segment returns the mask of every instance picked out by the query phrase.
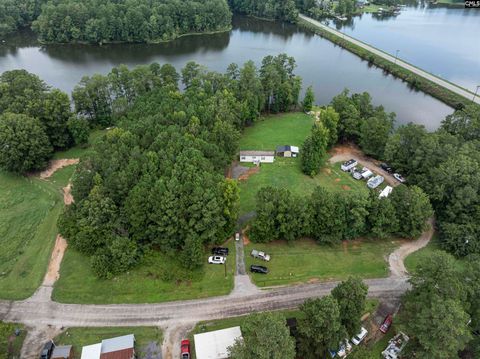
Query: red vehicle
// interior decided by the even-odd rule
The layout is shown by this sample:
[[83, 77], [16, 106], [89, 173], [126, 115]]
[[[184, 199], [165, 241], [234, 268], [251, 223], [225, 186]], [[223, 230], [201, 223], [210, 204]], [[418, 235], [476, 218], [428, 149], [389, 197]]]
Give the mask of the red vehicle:
[[393, 320], [393, 318], [391, 314], [388, 314], [385, 318], [382, 324], [379, 329], [382, 333], [386, 333], [389, 329], [392, 324]]
[[181, 359], [189, 359], [191, 358], [190, 351], [190, 341], [187, 339], [181, 341]]

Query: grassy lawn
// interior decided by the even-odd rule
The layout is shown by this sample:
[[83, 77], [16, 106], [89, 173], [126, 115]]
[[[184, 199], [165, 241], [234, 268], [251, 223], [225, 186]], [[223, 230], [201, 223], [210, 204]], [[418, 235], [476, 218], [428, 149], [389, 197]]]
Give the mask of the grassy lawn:
[[278, 115], [275, 115], [263, 118], [252, 126], [245, 129], [239, 145], [241, 150], [275, 150], [277, 146], [284, 145], [290, 145], [301, 146], [306, 138], [309, 134], [314, 121], [313, 117], [300, 112], [295, 112]]
[[54, 339], [55, 345], [73, 345], [74, 355], [74, 359], [79, 359], [81, 356], [81, 351], [83, 346], [89, 345], [101, 342], [101, 340], [130, 334], [134, 334], [136, 342], [136, 347], [135, 349], [139, 358], [143, 358], [142, 349], [151, 342], [156, 342], [160, 348], [163, 339], [162, 332], [159, 328], [153, 327], [82, 327], [84, 328], [77, 327], [75, 328], [69, 328], [63, 333], [55, 338]]
[[63, 206], [61, 192], [48, 181], [44, 181], [34, 178], [23, 177], [0, 172], [0, 249], [0, 298], [5, 299], [24, 299], [32, 295], [41, 282], [45, 273], [53, 243], [57, 233], [56, 220]]
[[[0, 333], [5, 334], [5, 336], [0, 339], [0, 358], [11, 359], [16, 359], [20, 358], [20, 354], [22, 345], [26, 335], [26, 331], [23, 325], [16, 323], [15, 324], [9, 323], [5, 323], [0, 321]], [[19, 328], [21, 331], [19, 336], [15, 336], [15, 329]]]
[[[290, 189], [294, 193], [300, 195], [308, 195], [319, 185], [335, 191], [363, 191], [367, 194], [367, 188], [364, 182], [355, 180], [348, 174], [340, 170], [340, 163], [332, 165], [327, 164], [314, 179], [301, 173], [300, 158], [284, 158], [278, 157], [273, 164], [262, 164], [260, 172], [250, 176], [248, 180], [240, 182], [240, 213], [244, 214], [255, 209], [255, 198], [259, 189], [266, 186], [272, 186]], [[290, 113], [282, 115], [268, 117], [246, 129], [240, 142], [240, 150], [274, 150], [277, 145], [291, 144], [300, 146], [309, 134], [313, 121], [312, 117], [303, 113]]]
[[[319, 280], [342, 280], [354, 275], [363, 278], [373, 278], [384, 277], [388, 275], [388, 265], [385, 258], [396, 246], [396, 242], [388, 240], [376, 240], [350, 241], [334, 246], [320, 246], [312, 240], [300, 240], [291, 244], [281, 241], [265, 244], [255, 244], [251, 243], [245, 246], [245, 254], [247, 269], [252, 264], [262, 264], [267, 266], [270, 272], [266, 275], [250, 273], [254, 283], [260, 287], [264, 287]], [[271, 255], [271, 261], [267, 263], [257, 259], [253, 259], [250, 255], [252, 249], [262, 250]]]
[[388, 341], [392, 338], [393, 338], [396, 333], [395, 327], [393, 324], [392, 326], [388, 332], [378, 341], [369, 346], [369, 353], [371, 358], [374, 359], [379, 359], [383, 358], [382, 354], [381, 354], [383, 350], [385, 350], [388, 344]]
[[[230, 252], [227, 262], [227, 279], [224, 275], [225, 271], [224, 266], [207, 264], [201, 269], [191, 272], [181, 268], [177, 260], [158, 252], [152, 252], [144, 258], [141, 264], [129, 272], [118, 276], [110, 280], [104, 280], [97, 278], [91, 270], [89, 258], [72, 249], [68, 249], [63, 260], [60, 272], [60, 278], [55, 285], [53, 293], [53, 299], [60, 302], [69, 303], [87, 303], [102, 304], [125, 303], [149, 303], [178, 300], [201, 298], [228, 294], [233, 288], [234, 282], [235, 254], [233, 240], [228, 245]], [[205, 264], [208, 256], [206, 252], [205, 259]]]
[[372, 13], [377, 12], [379, 8], [383, 7], [385, 9], [389, 7], [387, 5], [383, 5], [369, 4], [362, 9], [364, 13]]

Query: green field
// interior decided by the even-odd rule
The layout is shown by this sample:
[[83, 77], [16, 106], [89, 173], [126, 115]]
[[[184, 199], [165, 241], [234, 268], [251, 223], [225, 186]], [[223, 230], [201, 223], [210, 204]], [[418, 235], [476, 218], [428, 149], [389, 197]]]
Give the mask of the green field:
[[235, 255], [233, 242], [229, 242], [230, 255], [227, 261], [227, 278], [225, 278], [225, 268], [221, 265], [207, 264], [208, 253], [205, 257], [205, 266], [199, 270], [191, 272], [181, 268], [177, 260], [158, 252], [150, 252], [139, 266], [110, 280], [104, 280], [97, 278], [91, 270], [89, 258], [72, 249], [68, 249], [62, 263], [59, 280], [56, 282], [52, 296], [55, 301], [66, 303], [85, 303], [102, 304], [125, 303], [148, 303], [201, 298], [228, 294], [233, 289], [234, 281]]
[[[62, 188], [66, 186], [74, 171], [76, 166], [68, 166], [56, 171], [48, 180], [41, 180], [33, 176], [27, 177], [0, 172], [0, 249], [0, 299], [20, 300], [31, 296], [41, 283], [45, 273], [57, 232], [56, 222], [63, 208], [63, 195]], [[90, 148], [76, 148], [63, 152], [57, 152], [53, 158], [74, 158], [84, 156]], [[91, 141], [99, 137], [103, 131], [92, 132]]]
[[143, 348], [150, 343], [153, 342], [157, 343], [158, 347], [161, 347], [162, 341], [162, 332], [159, 328], [153, 327], [81, 327], [74, 328], [69, 328], [60, 335], [53, 339], [56, 345], [73, 345], [74, 355], [74, 359], [80, 359], [81, 355], [81, 350], [83, 346], [89, 345], [101, 342], [101, 340], [130, 334], [134, 334], [136, 343], [135, 350], [139, 359], [143, 358]]
[[[251, 243], [245, 246], [246, 268], [253, 264], [258, 264], [267, 266], [270, 272], [266, 275], [254, 273], [250, 273], [252, 280], [257, 286], [265, 287], [311, 281], [342, 280], [352, 276], [357, 276], [363, 278], [374, 278], [385, 277], [389, 275], [388, 265], [385, 258], [397, 245], [396, 241], [386, 240], [365, 240], [345, 241], [344, 243], [332, 246], [322, 246], [311, 240], [299, 240], [291, 244], [283, 241], [278, 241], [267, 244], [257, 244]], [[250, 253], [252, 249], [264, 251], [272, 256], [270, 262], [265, 262], [251, 257]]]
[[[57, 233], [56, 220], [63, 206], [63, 200], [60, 190], [52, 182], [0, 172], [0, 249], [0, 298], [5, 299], [24, 299], [30, 296], [41, 283], [47, 267], [50, 254]], [[60, 178], [57, 183], [60, 185]]]
[[306, 138], [309, 134], [314, 121], [313, 117], [300, 112], [294, 112], [279, 115], [275, 115], [262, 118], [252, 126], [245, 129], [239, 144], [240, 150], [275, 150], [277, 146], [284, 145], [288, 145], [301, 146]]
[[[313, 178], [302, 173], [300, 163], [300, 158], [286, 158], [276, 157], [274, 163], [261, 165], [260, 172], [252, 175], [245, 181], [240, 181], [240, 213], [243, 214], [254, 210], [256, 194], [262, 187], [271, 186], [286, 188], [298, 195], [308, 195], [319, 185], [335, 191], [362, 191], [367, 193], [365, 182], [355, 180], [348, 174], [340, 170], [340, 163], [332, 165], [326, 164], [319, 174]], [[250, 128], [246, 129], [240, 142], [240, 148], [246, 150], [274, 150], [277, 145], [284, 145], [288, 144], [301, 146], [304, 140], [310, 132], [313, 121], [311, 116], [301, 113], [289, 113], [283, 115], [267, 117]]]

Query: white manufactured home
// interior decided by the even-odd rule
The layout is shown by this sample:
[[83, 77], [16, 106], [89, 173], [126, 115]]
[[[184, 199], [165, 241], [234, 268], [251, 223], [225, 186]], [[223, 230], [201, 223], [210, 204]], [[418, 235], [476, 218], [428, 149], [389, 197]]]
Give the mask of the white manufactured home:
[[240, 162], [246, 162], [259, 164], [260, 163], [272, 163], [274, 162], [275, 152], [273, 151], [240, 151]]
[[355, 159], [351, 159], [345, 162], [341, 165], [341, 170], [345, 172], [347, 172], [351, 170], [357, 166], [358, 164], [358, 163]]

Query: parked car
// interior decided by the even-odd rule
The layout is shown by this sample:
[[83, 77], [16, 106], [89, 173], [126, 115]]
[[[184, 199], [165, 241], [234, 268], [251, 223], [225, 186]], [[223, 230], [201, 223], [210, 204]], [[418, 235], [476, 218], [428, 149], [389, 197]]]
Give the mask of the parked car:
[[213, 264], [224, 264], [226, 262], [226, 258], [222, 256], [210, 256], [208, 259], [208, 263]]
[[385, 318], [382, 324], [379, 329], [382, 333], [386, 333], [389, 329], [392, 324], [393, 320], [393, 318], [391, 314], [388, 314]]
[[238, 241], [240, 240], [240, 233], [238, 232], [236, 232], [235, 236], [235, 240]]
[[264, 266], [255, 265], [251, 265], [250, 267], [250, 271], [253, 273], [257, 273], [266, 274], [268, 273], [268, 268]]
[[228, 256], [229, 252], [229, 249], [224, 247], [215, 247], [213, 248], [212, 249], [212, 254], [215, 255], [224, 256]]
[[380, 166], [382, 169], [389, 173], [392, 173], [393, 172], [393, 168], [386, 163], [382, 163]]
[[349, 339], [345, 339], [344, 342], [340, 343], [339, 350], [338, 348], [337, 354], [340, 358], [344, 358], [345, 357], [351, 352], [352, 348], [352, 346], [348, 340]]
[[395, 179], [397, 179], [399, 182], [404, 183], [406, 182], [406, 180], [401, 174], [395, 173], [393, 175]]
[[364, 327], [361, 327], [361, 329], [360, 333], [359, 333], [353, 337], [351, 341], [352, 341], [353, 344], [358, 345], [363, 341], [366, 336], [367, 336], [368, 332]]
[[190, 347], [190, 341], [187, 339], [181, 341], [181, 359], [189, 359], [191, 358]]
[[252, 249], [251, 255], [252, 257], [266, 261], [270, 261], [270, 255], [267, 254], [261, 251], [253, 250]]
[[45, 343], [40, 356], [40, 359], [50, 359], [52, 355], [53, 350], [55, 347], [55, 345], [53, 341], [51, 339], [49, 342]]

